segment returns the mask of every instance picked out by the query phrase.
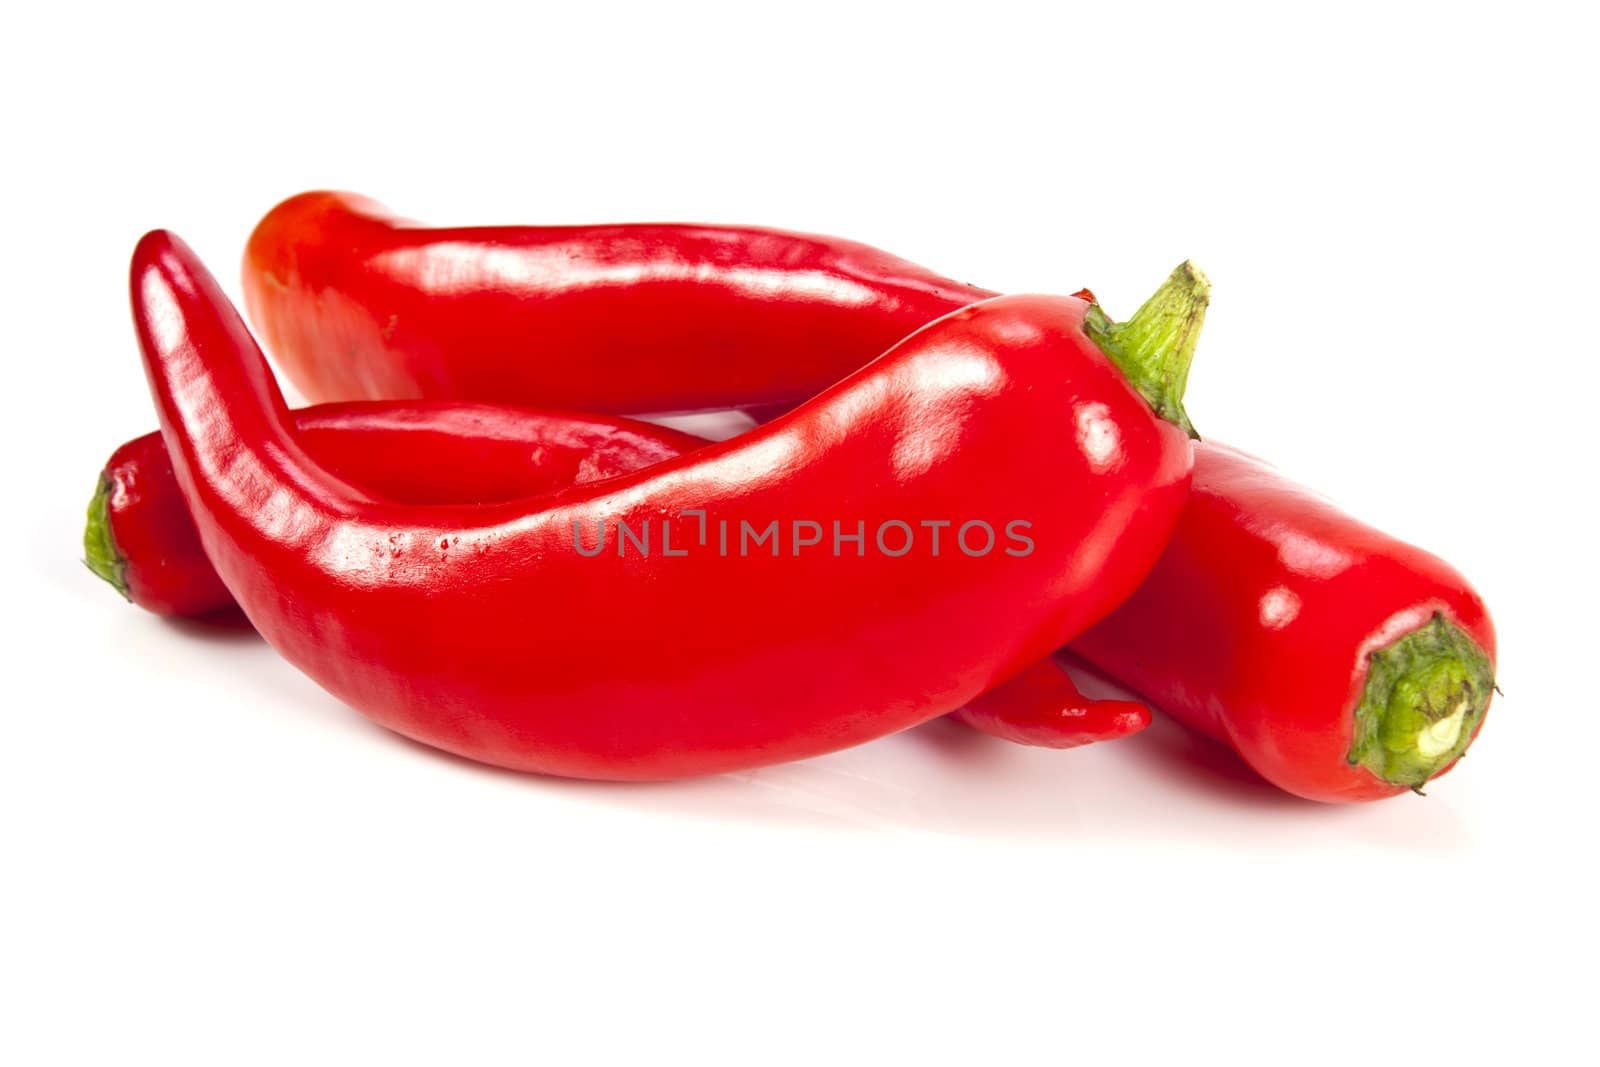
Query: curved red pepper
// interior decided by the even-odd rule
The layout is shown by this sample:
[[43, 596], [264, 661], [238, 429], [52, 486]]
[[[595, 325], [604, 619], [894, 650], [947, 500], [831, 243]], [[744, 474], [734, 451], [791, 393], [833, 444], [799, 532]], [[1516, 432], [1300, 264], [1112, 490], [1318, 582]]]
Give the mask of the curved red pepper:
[[[465, 403], [433, 402], [354, 402], [293, 411], [299, 441], [331, 474], [400, 504], [489, 503], [534, 496], [627, 473], [699, 448], [707, 441], [663, 427], [624, 419]], [[206, 555], [175, 476], [161, 433], [156, 431], [122, 445], [109, 460], [90, 508], [84, 546], [90, 567], [130, 601], [157, 614], [194, 617], [238, 609]], [[1028, 745], [1065, 749], [1127, 736], [1149, 725], [1150, 713], [1140, 704], [1086, 698], [1055, 660], [1045, 659], [954, 713], [953, 717], [994, 736]]]
[[647, 225], [430, 229], [399, 219], [375, 202], [347, 193], [315, 192], [293, 197], [270, 212], [252, 234], [245, 256], [244, 289], [247, 310], [266, 346], [299, 390], [311, 401], [429, 398], [519, 403], [535, 397], [539, 407], [630, 413], [682, 411], [796, 402], [843, 378], [934, 318], [996, 294], [952, 281], [863, 244], [774, 230], [694, 225]]
[[[427, 229], [396, 223], [381, 207], [346, 194], [318, 193], [290, 200], [267, 216], [252, 238], [245, 262], [244, 288], [291, 376], [314, 395], [377, 397], [427, 395], [442, 381], [449, 396], [469, 382], [472, 396], [537, 403], [559, 396], [606, 411], [795, 404], [877, 353], [876, 338], [904, 329], [918, 310], [933, 316], [990, 295], [853, 243], [795, 235], [787, 249], [774, 231], [720, 231], [717, 255], [700, 256], [693, 241], [671, 248], [675, 227], [641, 227], [655, 243], [630, 241], [634, 227]], [[1480, 726], [1489, 702], [1494, 650], [1492, 629], [1470, 584], [1432, 557], [1330, 510], [1307, 491], [1261, 468], [1242, 468], [1225, 449], [1203, 444], [1196, 449], [1196, 473], [1209, 489], [1190, 504], [1155, 583], [1103, 625], [1081, 650], [1092, 661], [1194, 725], [1233, 744], [1259, 771], [1289, 790], [1320, 800], [1370, 799], [1401, 792], [1452, 766]], [[565, 331], [561, 272], [538, 270], [552, 241], [567, 250], [585, 295], [583, 324], [628, 305], [629, 255], [644, 247], [639, 277], [649, 279], [662, 259], [710, 284], [685, 295], [683, 337], [690, 338], [696, 322], [727, 322], [712, 359], [687, 342], [641, 387], [616, 385], [640, 339], [635, 321], [619, 313], [603, 348]], [[1347, 548], [1367, 564], [1332, 574], [1320, 593], [1292, 550], [1272, 563], [1272, 531], [1295, 532], [1335, 554]], [[1263, 638], [1259, 599], [1281, 586], [1301, 599], [1293, 626]], [[785, 341], [804, 336], [807, 315], [836, 325], [851, 307], [847, 329], [825, 353]], [[507, 349], [505, 339], [560, 336], [582, 360], [546, 348]], [[740, 232], [763, 281], [758, 298], [741, 285]], [[831, 244], [845, 268], [786, 271], [785, 263], [828, 263]], [[1232, 586], [1237, 555], [1255, 560], [1241, 587]], [[473, 308], [472, 337], [448, 319], [464, 308]], [[1402, 668], [1453, 680], [1420, 687]], [[442, 297], [435, 317], [413, 317], [414, 308]], [[1459, 721], [1450, 712], [1468, 686], [1472, 694]], [[502, 356], [487, 360], [466, 343], [476, 340]], [[324, 369], [318, 353], [343, 352]], [[784, 337], [772, 337], [766, 326], [781, 321]], [[1454, 728], [1457, 742], [1435, 751]], [[842, 358], [856, 336], [854, 361]], [[1197, 646], [1214, 654], [1196, 663]], [[742, 360], [725, 354], [742, 343]], [[1373, 629], [1388, 618], [1410, 621]]]
[[[1084, 331], [1089, 305], [1073, 298], [1002, 297], [934, 322], [802, 409], [732, 442], [539, 502], [470, 507], [410, 507], [380, 502], [330, 475], [302, 450], [261, 354], [212, 279], [178, 240], [158, 231], [139, 243], [131, 272], [135, 321], [174, 470], [209, 557], [255, 626], [281, 653], [333, 693], [392, 729], [453, 752], [509, 767], [577, 776], [632, 779], [702, 774], [819, 754], [891, 732], [957, 708], [1083, 629], [1130, 593], [1159, 553], [1185, 496], [1191, 452], [1182, 430], [1160, 419]], [[684, 558], [581, 554], [572, 530], [623, 521], [636, 531], [701, 508], [711, 524], [844, 520], [875, 532], [898, 522], [1027, 522], [1028, 552], [932, 552], [922, 540], [903, 556], [794, 554], [725, 559], [703, 550]], [[1008, 460], [1018, 452], [1035, 458], [1025, 470]]]

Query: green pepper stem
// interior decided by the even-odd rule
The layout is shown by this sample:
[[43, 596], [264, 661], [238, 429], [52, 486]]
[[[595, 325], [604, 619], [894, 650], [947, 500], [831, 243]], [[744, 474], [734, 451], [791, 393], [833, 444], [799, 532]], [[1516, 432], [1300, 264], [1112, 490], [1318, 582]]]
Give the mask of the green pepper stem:
[[1207, 277], [1190, 261], [1180, 264], [1150, 299], [1126, 322], [1114, 323], [1097, 303], [1092, 303], [1085, 320], [1085, 331], [1117, 366], [1157, 413], [1195, 438], [1199, 438], [1183, 407], [1182, 400], [1190, 367], [1209, 301], [1210, 287]]
[[113, 488], [110, 479], [102, 476], [87, 510], [87, 520], [83, 538], [84, 562], [93, 573], [104, 580], [126, 599], [131, 599], [126, 580], [126, 561], [117, 549], [111, 532], [109, 514], [109, 499]]
[[1464, 755], [1486, 711], [1494, 687], [1493, 668], [1481, 647], [1461, 629], [1437, 614], [1426, 624], [1369, 656], [1367, 681], [1356, 711], [1355, 737], [1347, 759], [1353, 765], [1361, 765], [1386, 782], [1416, 790]]

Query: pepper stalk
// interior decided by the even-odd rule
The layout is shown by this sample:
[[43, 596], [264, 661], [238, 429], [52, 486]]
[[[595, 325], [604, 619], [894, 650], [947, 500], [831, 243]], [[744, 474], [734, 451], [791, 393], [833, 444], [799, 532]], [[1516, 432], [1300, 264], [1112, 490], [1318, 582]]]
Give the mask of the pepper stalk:
[[1181, 402], [1210, 296], [1210, 281], [1192, 262], [1185, 260], [1171, 274], [1162, 285], [1126, 322], [1114, 323], [1088, 292], [1091, 305], [1085, 317], [1085, 331], [1117, 366], [1156, 413], [1184, 430], [1191, 438], [1200, 439]]
[[1367, 681], [1355, 712], [1356, 732], [1347, 762], [1365, 767], [1383, 781], [1417, 790], [1464, 755], [1484, 715], [1495, 686], [1492, 665], [1480, 645], [1437, 612], [1428, 623], [1368, 656]]

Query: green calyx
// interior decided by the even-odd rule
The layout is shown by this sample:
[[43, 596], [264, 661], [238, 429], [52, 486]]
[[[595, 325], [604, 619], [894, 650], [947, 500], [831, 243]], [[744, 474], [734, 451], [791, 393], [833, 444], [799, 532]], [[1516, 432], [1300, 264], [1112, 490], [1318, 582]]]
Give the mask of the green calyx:
[[1436, 613], [1427, 624], [1369, 656], [1367, 684], [1355, 712], [1355, 738], [1347, 758], [1351, 765], [1362, 765], [1383, 781], [1416, 790], [1463, 755], [1486, 711], [1494, 684], [1492, 664], [1480, 646], [1461, 629]]
[[1181, 405], [1189, 370], [1209, 302], [1210, 284], [1205, 275], [1189, 261], [1178, 266], [1151, 298], [1123, 323], [1113, 322], [1097, 303], [1092, 303], [1085, 319], [1085, 331], [1118, 367], [1157, 413], [1195, 438], [1199, 437]]
[[109, 479], [102, 476], [96, 491], [89, 504], [83, 540], [85, 564], [92, 572], [112, 586], [125, 599], [130, 599], [126, 578], [126, 561], [117, 548], [111, 533], [109, 511], [109, 500], [113, 487]]

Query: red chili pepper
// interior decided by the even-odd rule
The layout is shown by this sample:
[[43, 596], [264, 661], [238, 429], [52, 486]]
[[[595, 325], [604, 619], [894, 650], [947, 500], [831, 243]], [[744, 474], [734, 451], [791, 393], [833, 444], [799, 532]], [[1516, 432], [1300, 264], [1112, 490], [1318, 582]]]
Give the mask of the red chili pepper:
[[1071, 644], [1073, 650], [1194, 728], [1232, 746], [1258, 773], [1288, 791], [1320, 801], [1371, 800], [1418, 788], [1454, 765], [1481, 727], [1494, 687], [1495, 634], [1485, 606], [1463, 577], [1439, 558], [1362, 524], [1254, 457], [1209, 441], [1197, 447], [1192, 491], [1175, 534], [1156, 569], [1127, 603]]
[[[245, 291], [292, 378], [314, 396], [463, 395], [624, 411], [795, 404], [877, 353], [878, 339], [990, 294], [850, 242], [757, 230], [718, 230], [715, 255], [689, 238], [698, 228], [648, 227], [427, 229], [397, 222], [369, 200], [322, 192], [293, 199], [271, 212], [252, 237], [245, 263]], [[1273, 473], [1241, 468], [1226, 449], [1203, 445], [1196, 449], [1196, 477], [1209, 488], [1189, 505], [1156, 582], [1084, 640], [1086, 657], [1184, 719], [1233, 744], [1256, 769], [1287, 789], [1321, 800], [1368, 799], [1400, 792], [1448, 769], [1477, 732], [1488, 706], [1494, 651], [1492, 628], [1465, 579], [1424, 552], [1374, 532]], [[682, 296], [682, 320], [658, 365], [618, 388], [655, 337], [624, 310], [669, 290]], [[1277, 532], [1367, 561], [1312, 591], [1293, 548], [1274, 565], [1266, 549]], [[1293, 624], [1263, 637], [1260, 598], [1281, 587], [1302, 598]], [[832, 331], [826, 352], [802, 344], [809, 314]], [[1303, 674], [1285, 649], [1309, 632], [1324, 636], [1294, 645], [1297, 656], [1318, 645]], [[517, 348], [506, 339], [555, 337], [571, 347]], [[1256, 564], [1235, 586], [1236, 556], [1253, 553]], [[553, 247], [572, 260], [571, 274], [552, 268]], [[676, 288], [688, 276], [709, 282], [688, 292]], [[1362, 575], [1393, 575], [1392, 587], [1360, 579]], [[605, 334], [589, 331], [613, 309]], [[630, 278], [646, 283], [643, 295], [630, 292]], [[1372, 630], [1391, 616], [1411, 621]], [[319, 352], [341, 353], [324, 367]], [[1419, 686], [1420, 675], [1448, 680]]]
[[692, 225], [424, 228], [397, 218], [375, 202], [351, 194], [318, 191], [291, 198], [264, 217], [249, 240], [243, 271], [246, 308], [267, 348], [297, 387], [312, 402], [366, 399], [468, 399], [577, 410], [639, 413], [795, 403], [844, 378], [932, 319], [996, 293], [951, 281], [864, 244], [774, 230]]
[[[625, 419], [465, 403], [433, 402], [354, 402], [293, 411], [299, 441], [330, 473], [398, 504], [490, 503], [534, 496], [631, 472], [704, 446], [708, 442], [671, 429]], [[159, 431], [128, 442], [111, 455], [91, 504], [84, 540], [88, 566], [132, 602], [160, 615], [206, 616], [238, 607], [206, 557]], [[1047, 658], [952, 715], [991, 735], [1028, 745], [1066, 749], [1129, 735], [1147, 726], [1151, 715], [1141, 704], [1085, 698], [1059, 664]]]
[[[1124, 600], [1154, 561], [1182, 504], [1192, 452], [1182, 429], [1159, 418], [1118, 367], [1167, 386], [1183, 377], [1164, 362], [1189, 359], [1193, 337], [1158, 360], [1144, 340], [1170, 341], [1169, 316], [1203, 307], [1203, 285], [1180, 270], [1141, 318], [1091, 341], [1088, 305], [1069, 297], [1002, 297], [936, 321], [805, 407], [748, 435], [618, 479], [505, 505], [414, 507], [381, 502], [334, 477], [303, 451], [261, 354], [214, 282], [180, 241], [158, 231], [135, 250], [132, 283], [135, 321], [174, 470], [209, 557], [255, 626], [282, 654], [335, 694], [396, 731], [469, 757], [525, 770], [616, 779], [677, 777], [800, 758], [867, 740], [953, 710], [1040, 657]], [[676, 554], [630, 555], [625, 537], [697, 512], [712, 528], [775, 535], [785, 544], [731, 561], [681, 539]], [[810, 552], [832, 519], [835, 552], [842, 533], [859, 554]], [[602, 522], [615, 524], [617, 554], [592, 549]], [[917, 533], [945, 522], [942, 554]], [[993, 548], [1001, 527], [1016, 551]], [[1178, 393], [1155, 393], [1166, 408], [1178, 406]], [[988, 542], [966, 534], [988, 522]]]

